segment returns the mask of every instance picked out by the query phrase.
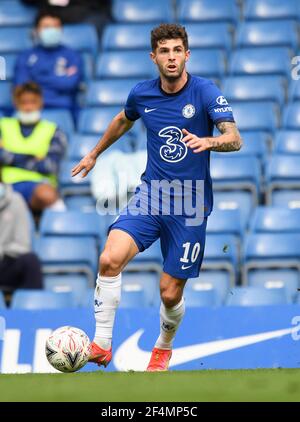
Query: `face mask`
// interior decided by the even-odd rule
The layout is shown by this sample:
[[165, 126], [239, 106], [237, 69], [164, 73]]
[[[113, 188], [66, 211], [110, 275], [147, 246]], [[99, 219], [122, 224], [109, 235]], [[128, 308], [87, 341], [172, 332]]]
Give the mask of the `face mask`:
[[38, 111], [28, 112], [26, 112], [18, 111], [16, 115], [17, 119], [23, 124], [28, 125], [37, 123], [40, 119], [41, 118], [41, 114], [40, 110], [36, 110]]
[[51, 27], [50, 28], [46, 28], [41, 30], [39, 33], [39, 38], [42, 45], [46, 48], [56, 47], [61, 44], [62, 34], [62, 28]]
[[5, 196], [6, 190], [6, 188], [4, 184], [2, 183], [0, 183], [0, 199], [1, 199]]

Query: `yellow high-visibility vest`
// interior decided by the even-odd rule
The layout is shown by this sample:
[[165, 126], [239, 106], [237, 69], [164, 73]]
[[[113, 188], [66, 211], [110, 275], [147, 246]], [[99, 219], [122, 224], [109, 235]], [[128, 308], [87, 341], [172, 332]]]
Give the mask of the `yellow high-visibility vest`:
[[[1, 118], [0, 123], [1, 139], [3, 148], [8, 151], [18, 154], [32, 155], [41, 159], [46, 157], [53, 137], [57, 128], [55, 123], [44, 120], [40, 121], [35, 127], [30, 136], [26, 137], [22, 135], [19, 121], [14, 118]], [[55, 186], [57, 184], [56, 175], [46, 175], [33, 171], [11, 166], [2, 166], [2, 182], [9, 184], [28, 181], [39, 182], [46, 180]]]

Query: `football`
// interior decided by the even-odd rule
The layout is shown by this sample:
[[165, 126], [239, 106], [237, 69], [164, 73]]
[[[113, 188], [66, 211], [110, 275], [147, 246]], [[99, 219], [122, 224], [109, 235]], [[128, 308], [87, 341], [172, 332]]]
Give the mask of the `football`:
[[75, 372], [82, 368], [88, 361], [90, 353], [90, 340], [84, 331], [75, 327], [66, 326], [56, 329], [48, 338], [45, 347], [45, 351], [48, 362], [57, 370], [64, 372]]

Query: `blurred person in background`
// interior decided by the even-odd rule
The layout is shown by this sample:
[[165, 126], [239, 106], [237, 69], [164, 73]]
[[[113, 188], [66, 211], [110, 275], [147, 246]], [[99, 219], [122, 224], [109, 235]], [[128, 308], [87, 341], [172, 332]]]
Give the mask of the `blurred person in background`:
[[37, 45], [32, 48], [21, 53], [16, 62], [14, 83], [18, 85], [31, 81], [36, 82], [42, 89], [45, 108], [64, 108], [74, 112], [78, 109], [77, 100], [77, 96], [83, 76], [83, 64], [80, 54], [71, 48], [67, 47], [62, 44], [62, 37], [63, 27], [61, 18], [54, 13], [48, 11], [39, 13], [36, 19], [34, 33]]
[[37, 7], [41, 10], [47, 10], [55, 13], [62, 19], [63, 23], [75, 23], [84, 22], [94, 24], [97, 28], [99, 34], [101, 34], [103, 27], [111, 18], [111, 0], [21, 0], [24, 4]]
[[12, 187], [3, 183], [0, 180], [0, 289], [7, 293], [11, 293], [16, 289], [20, 288], [25, 289], [38, 289], [42, 288], [42, 277], [41, 266], [38, 258], [35, 254], [31, 252], [31, 244], [30, 227], [29, 212], [25, 202], [19, 193], [13, 191]]
[[59, 210], [64, 208], [64, 203], [59, 197], [57, 189], [57, 177], [60, 162], [64, 155], [67, 143], [66, 137], [55, 123], [41, 119], [41, 112], [43, 105], [43, 98], [39, 86], [34, 83], [27, 83], [16, 88], [14, 92], [14, 102], [17, 110], [16, 117], [0, 119], [0, 165], [2, 169], [2, 182], [13, 185], [14, 190], [21, 194], [34, 212], [40, 212], [49, 207]]

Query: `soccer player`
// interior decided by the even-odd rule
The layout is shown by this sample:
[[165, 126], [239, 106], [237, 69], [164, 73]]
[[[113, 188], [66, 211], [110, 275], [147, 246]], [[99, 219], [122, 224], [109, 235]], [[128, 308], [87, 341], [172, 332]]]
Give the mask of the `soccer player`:
[[[160, 334], [153, 350], [147, 371], [167, 371], [172, 352], [172, 345], [177, 330], [183, 318], [185, 310], [183, 291], [188, 278], [198, 276], [203, 258], [207, 218], [212, 210], [212, 185], [209, 168], [210, 151], [225, 152], [239, 150], [243, 144], [234, 120], [231, 108], [217, 86], [209, 80], [191, 75], [186, 71], [186, 63], [191, 55], [188, 46], [188, 37], [184, 27], [176, 24], [162, 24], [151, 31], [151, 59], [158, 66], [159, 78], [139, 83], [131, 90], [124, 109], [111, 122], [102, 138], [92, 151], [84, 157], [72, 171], [73, 177], [83, 171], [82, 177], [86, 176], [95, 165], [97, 157], [132, 127], [135, 121], [141, 118], [147, 130], [147, 147], [148, 159], [141, 186], [110, 228], [106, 245], [100, 257], [100, 268], [95, 291], [95, 309], [96, 329], [90, 360], [100, 365], [107, 366], [112, 357], [111, 341], [115, 315], [120, 300], [121, 290], [121, 273], [129, 261], [138, 253], [148, 248], [155, 241], [160, 238], [163, 261], [163, 270], [160, 281], [161, 306], [160, 311]], [[202, 219], [197, 215], [189, 219], [186, 208], [180, 213], [173, 211], [190, 196], [198, 204], [195, 213], [202, 211]], [[153, 188], [153, 181], [157, 181], [167, 188], [171, 186], [170, 193], [162, 191], [162, 195], [169, 194], [172, 210], [168, 213], [164, 213], [162, 207], [165, 197], [161, 198], [158, 191]], [[212, 137], [214, 124], [219, 129], [221, 136]], [[184, 192], [184, 188], [188, 181], [192, 181], [192, 187]]]

